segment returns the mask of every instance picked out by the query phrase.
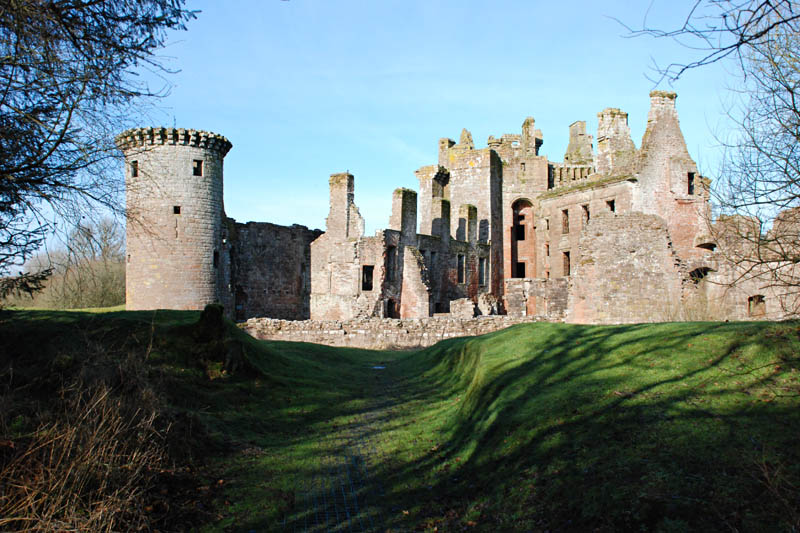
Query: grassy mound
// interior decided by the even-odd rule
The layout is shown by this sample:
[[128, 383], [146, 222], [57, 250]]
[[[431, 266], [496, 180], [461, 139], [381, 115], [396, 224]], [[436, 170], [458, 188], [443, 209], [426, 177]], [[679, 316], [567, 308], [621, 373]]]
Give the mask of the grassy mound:
[[693, 530], [790, 531], [800, 528], [800, 323], [690, 323], [620, 326], [522, 325], [481, 337], [449, 340], [416, 352], [383, 352], [255, 340], [240, 331], [213, 308], [204, 313], [164, 312], [89, 313], [18, 311], [0, 312], [0, 530], [142, 530], [281, 531], [285, 524], [302, 524], [321, 510], [304, 489], [319, 480], [320, 465], [331, 464], [361, 437], [371, 478], [355, 489], [365, 517], [391, 531], [544, 531]]
[[662, 531], [709, 530], [776, 531], [800, 528], [800, 326], [796, 323], [772, 324], [685, 323], [681, 324], [589, 327], [548, 324], [524, 325], [482, 337], [441, 344], [397, 362], [419, 387], [430, 391], [429, 402], [418, 402], [405, 420], [429, 419], [433, 423], [405, 425], [398, 419], [394, 441], [439, 441], [427, 451], [406, 447], [406, 465], [395, 474], [408, 489], [395, 495], [405, 502], [420, 502], [416, 510], [426, 525], [453, 530], [466, 523], [490, 530], [639, 530]]

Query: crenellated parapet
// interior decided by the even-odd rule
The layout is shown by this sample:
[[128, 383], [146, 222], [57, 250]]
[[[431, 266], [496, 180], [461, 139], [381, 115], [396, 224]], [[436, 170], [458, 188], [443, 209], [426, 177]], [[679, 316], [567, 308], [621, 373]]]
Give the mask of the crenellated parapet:
[[218, 152], [220, 157], [224, 157], [232, 147], [232, 143], [224, 136], [209, 131], [181, 128], [149, 127], [129, 129], [118, 135], [115, 139], [117, 146], [122, 150], [168, 145], [196, 147], [207, 150]]
[[595, 168], [591, 165], [577, 165], [554, 163], [550, 163], [549, 168], [550, 177], [548, 181], [549, 189], [567, 186], [576, 182], [587, 181], [589, 177], [595, 174]]

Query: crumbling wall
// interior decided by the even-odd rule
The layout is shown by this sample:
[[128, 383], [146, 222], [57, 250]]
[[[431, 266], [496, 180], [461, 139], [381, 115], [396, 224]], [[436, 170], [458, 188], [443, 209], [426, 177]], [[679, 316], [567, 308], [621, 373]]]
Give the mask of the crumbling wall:
[[522, 323], [531, 323], [532, 319], [493, 315], [473, 318], [443, 318], [405, 319], [397, 320], [377, 318], [369, 318], [344, 321], [289, 321], [265, 318], [253, 318], [239, 326], [247, 332], [258, 339], [314, 343], [335, 346], [376, 349], [410, 349], [430, 346], [442, 340], [458, 337], [483, 335]]
[[527, 279], [518, 278], [506, 280], [506, 310], [509, 316], [518, 317], [535, 317], [539, 319], [562, 320], [567, 310], [569, 285], [569, 278], [537, 279]]
[[310, 318], [310, 243], [323, 233], [319, 230], [310, 230], [304, 226], [296, 225], [289, 227], [266, 223], [247, 222], [247, 224], [235, 223], [227, 241], [231, 265], [230, 290], [233, 294], [234, 317], [239, 320], [260, 316], [298, 320]]
[[567, 316], [569, 322], [602, 324], [648, 322], [670, 320], [681, 301], [683, 276], [680, 267], [680, 261], [672, 248], [666, 222], [658, 216], [635, 212], [619, 214], [604, 212], [593, 217], [580, 239], [580, 260], [575, 264]]

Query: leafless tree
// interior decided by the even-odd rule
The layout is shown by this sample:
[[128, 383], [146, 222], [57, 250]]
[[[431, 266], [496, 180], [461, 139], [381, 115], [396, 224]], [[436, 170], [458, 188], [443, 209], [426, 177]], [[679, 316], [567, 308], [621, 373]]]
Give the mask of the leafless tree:
[[185, 29], [185, 24], [195, 13], [184, 9], [184, 0], [6, 0], [0, 3], [0, 298], [16, 289], [37, 289], [48, 272], [12, 274], [41, 247], [46, 237], [65, 219], [78, 220], [87, 213], [120, 211], [121, 174], [113, 145], [113, 135], [130, 124], [138, 105], [166, 93], [163, 87], [153, 88], [138, 75], [144, 70], [167, 73], [156, 53], [164, 44], [169, 30]]
[[734, 77], [727, 112], [732, 128], [723, 135], [716, 134], [725, 151], [712, 191], [717, 217], [709, 226], [719, 245], [719, 250], [730, 269], [725, 281], [732, 286], [745, 286], [773, 291], [787, 314], [800, 313], [800, 161], [800, 3], [792, 0], [694, 0], [681, 27], [669, 29], [648, 27], [647, 18], [640, 29], [630, 29], [630, 35], [672, 39], [697, 52], [695, 59], [685, 63], [671, 63], [658, 70], [659, 80], [675, 81], [690, 70], [725, 60]]

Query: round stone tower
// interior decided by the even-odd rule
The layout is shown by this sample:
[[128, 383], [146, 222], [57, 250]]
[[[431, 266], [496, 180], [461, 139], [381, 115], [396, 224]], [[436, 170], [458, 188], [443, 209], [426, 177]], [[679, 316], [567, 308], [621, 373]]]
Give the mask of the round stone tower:
[[221, 257], [223, 242], [222, 227], [224, 215], [223, 200], [223, 158], [233, 146], [224, 136], [204, 131], [172, 128], [137, 128], [123, 132], [115, 140], [125, 156], [128, 221], [127, 225], [126, 306], [128, 310], [155, 309], [202, 309], [206, 304], [219, 301], [223, 284]]

